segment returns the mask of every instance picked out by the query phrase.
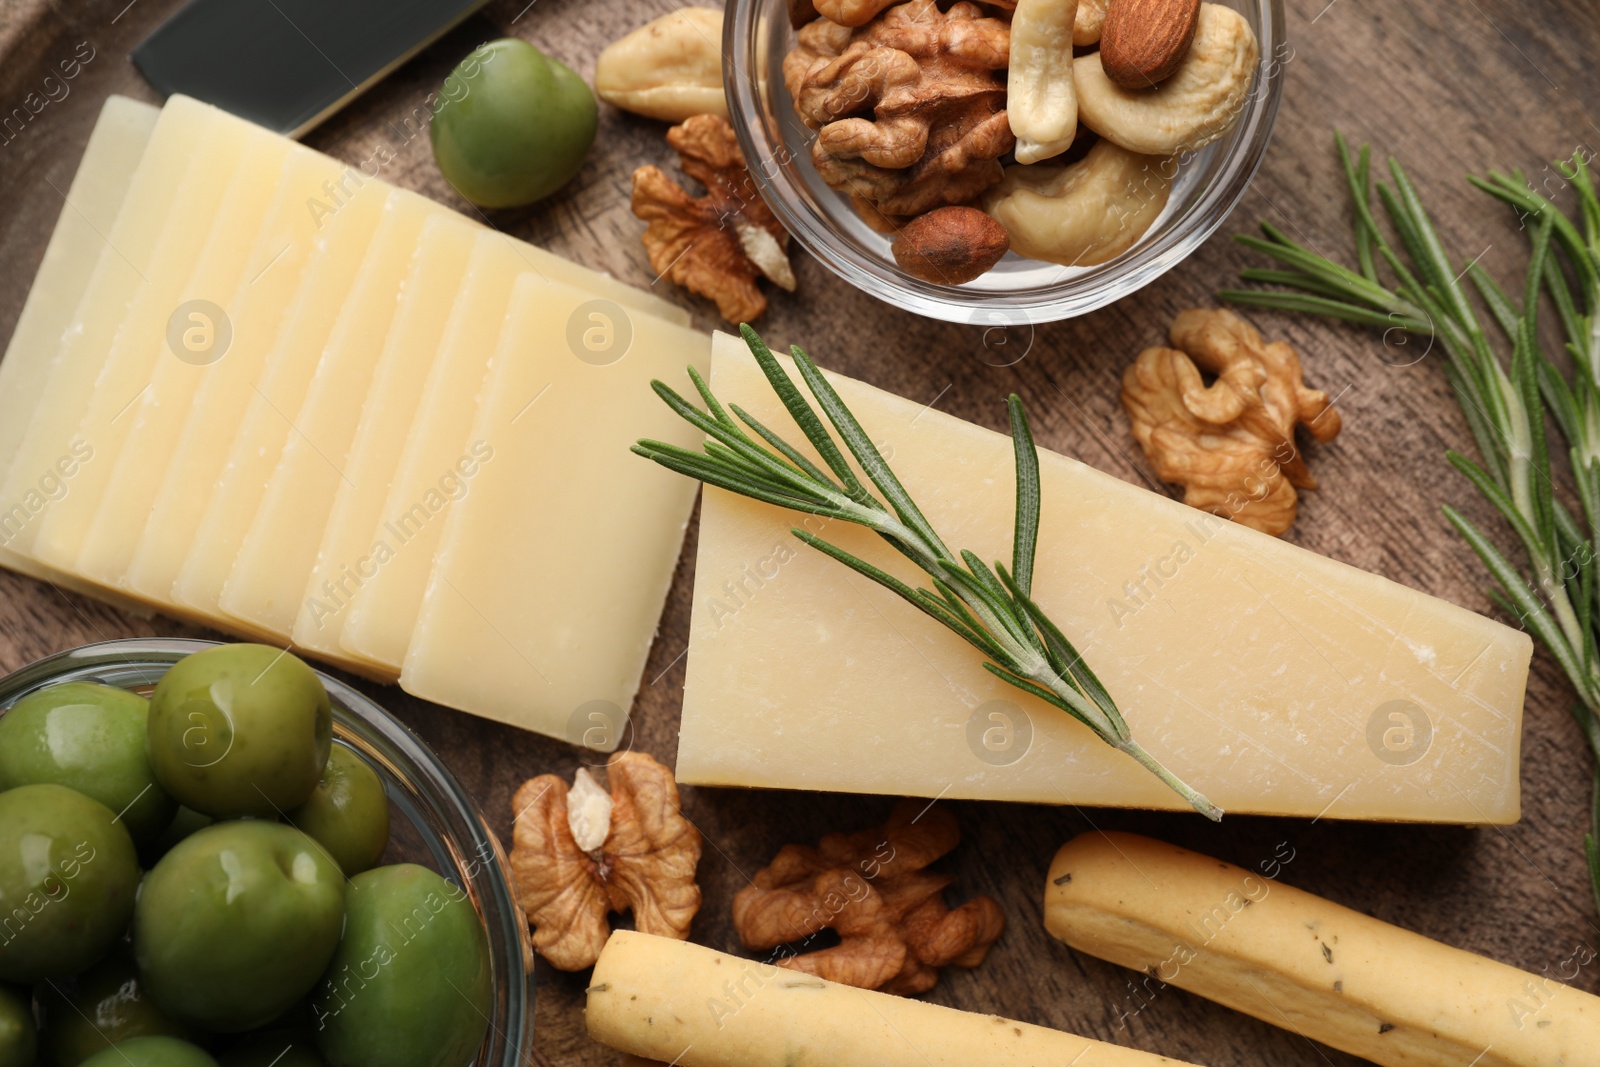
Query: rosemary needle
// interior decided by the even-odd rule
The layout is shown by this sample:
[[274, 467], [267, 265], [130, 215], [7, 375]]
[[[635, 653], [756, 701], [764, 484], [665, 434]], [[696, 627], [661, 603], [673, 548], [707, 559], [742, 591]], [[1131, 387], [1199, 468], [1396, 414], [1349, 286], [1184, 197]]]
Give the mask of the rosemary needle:
[[[1022, 402], [1013, 394], [1008, 401], [1016, 468], [1016, 514], [1012, 562], [987, 565], [971, 551], [951, 553], [838, 395], [803, 349], [791, 349], [794, 363], [832, 432], [756, 332], [746, 323], [740, 332], [772, 387], [825, 466], [826, 471], [735, 404], [728, 412], [693, 366], [688, 372], [707, 410], [703, 412], [663, 382], [653, 381], [653, 389], [678, 415], [708, 435], [701, 452], [651, 440], [639, 440], [633, 451], [670, 469], [719, 488], [774, 505], [866, 526], [926, 572], [933, 589], [917, 588], [806, 530], [792, 529], [798, 539], [888, 589], [964, 639], [987, 658], [984, 667], [1005, 682], [1073, 716], [1112, 747], [1136, 760], [1208, 818], [1220, 821], [1223, 811], [1169, 771], [1133, 738], [1114, 701], [1076, 649], [1031, 597], [1040, 510], [1040, 487], [1037, 451]], [[857, 467], [878, 495], [857, 476]]]

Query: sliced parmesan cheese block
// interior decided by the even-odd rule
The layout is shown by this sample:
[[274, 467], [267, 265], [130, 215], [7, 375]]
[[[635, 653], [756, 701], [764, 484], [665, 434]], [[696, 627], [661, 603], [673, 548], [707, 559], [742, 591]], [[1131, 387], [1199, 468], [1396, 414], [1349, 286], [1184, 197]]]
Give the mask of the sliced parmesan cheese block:
[[[286, 444], [295, 433], [294, 421], [305, 400], [320, 359], [383, 214], [388, 188], [369, 182], [352, 191], [333, 215], [323, 220], [310, 263], [302, 271], [285, 319], [259, 378], [249, 384], [251, 393], [241, 418], [222, 440], [231, 440], [227, 460], [217, 476], [173, 587], [173, 596], [181, 605], [216, 616], [224, 615], [219, 605], [224, 586]], [[261, 638], [281, 641], [283, 634], [262, 629]]]
[[218, 602], [225, 613], [284, 640], [289, 638], [316, 560], [316, 552], [340, 484], [353, 485], [345, 471], [347, 455], [375, 369], [399, 307], [403, 286], [426, 221], [448, 210], [412, 192], [390, 190], [383, 215], [309, 383], [304, 400], [290, 417], [290, 430]]
[[[1191, 508], [1052, 453], [1040, 452], [1043, 508], [1034, 594], [1100, 677], [1140, 742], [1178, 776], [1230, 812], [1455, 823], [1510, 823], [1518, 818], [1520, 725], [1531, 643], [1529, 636], [1454, 605]], [[973, 648], [890, 593], [791, 537], [798, 524], [917, 585], [927, 578], [869, 533], [708, 489], [703, 504], [677, 775], [681, 782], [1072, 804], [1180, 809], [1183, 800], [1073, 719], [988, 675]], [[947, 543], [995, 561], [1011, 558], [1014, 498], [1010, 439], [847, 378], [830, 378]], [[737, 403], [794, 442], [804, 441], [740, 340], [718, 335], [712, 386], [723, 403]]]
[[[232, 347], [233, 327], [229, 309], [238, 310], [237, 290], [248, 282], [252, 245], [269, 209], [285, 153], [281, 137], [253, 128], [242, 159], [207, 234], [203, 253], [185, 287], [177, 295], [178, 307], [158, 342], [148, 383], [134, 407], [115, 419], [130, 426], [113, 461], [102, 468], [110, 471], [98, 501], [83, 495], [81, 514], [71, 516], [75, 525], [88, 519], [74, 566], [76, 572], [105, 585], [121, 585], [137, 542], [128, 531], [142, 529], [153, 496], [204, 381]], [[66, 500], [51, 521], [64, 519], [77, 500]], [[62, 543], [60, 552], [71, 552], [71, 542]], [[41, 543], [41, 556], [52, 550]]]
[[[286, 157], [277, 176], [275, 196], [260, 230], [253, 239], [245, 281], [226, 306], [233, 337], [224, 355], [208, 366], [191, 408], [183, 418], [167, 465], [144, 473], [138, 486], [146, 500], [146, 512], [128, 525], [136, 542], [125, 578], [127, 589], [154, 600], [173, 598], [174, 582], [189, 555], [215, 486], [223, 472], [237, 432], [262, 396], [257, 389], [283, 330], [305, 321], [293, 314], [305, 270], [328, 234], [351, 229], [358, 238], [366, 224], [346, 226], [310, 209], [347, 179], [339, 162], [286, 141]], [[363, 207], [345, 223], [371, 217]], [[253, 413], [259, 420], [271, 411]], [[373, 204], [376, 194], [362, 201]]]
[[455, 468], [463, 492], [449, 511], [400, 681], [408, 693], [555, 737], [570, 737], [596, 708], [618, 728], [594, 747], [615, 747], [623, 713], [632, 705], [681, 545], [697, 486], [633, 455], [628, 448], [640, 435], [688, 445], [697, 434], [655, 397], [648, 384], [656, 377], [688, 388], [685, 366], [704, 367], [709, 359], [708, 337], [527, 274], [519, 279], [476, 421]]
[[443, 344], [422, 388], [422, 396], [380, 511], [372, 517], [366, 540], [373, 546], [383, 545], [387, 561], [363, 575], [349, 607], [339, 642], [349, 654], [399, 670], [422, 600], [445, 512], [461, 489], [455, 467], [467, 458], [468, 439], [478, 400], [514, 283], [525, 274], [591, 291], [595, 297], [670, 323], [687, 324], [687, 313], [652, 296], [499, 233], [480, 231], [459, 293], [444, 332]]
[[994, 1067], [1184, 1067], [1179, 1061], [1023, 1022], [962, 1011], [932, 1003], [834, 983], [764, 961], [742, 958], [671, 938], [619, 929], [609, 937], [589, 980], [584, 1017], [590, 1037], [611, 1048], [655, 1062], [700, 1067]]
[[[1156, 978], [1385, 1067], [1576, 1067], [1595, 1063], [1600, 1051], [1600, 998], [1567, 985], [1596, 957], [1588, 944], [1562, 950], [1566, 958], [1537, 975], [1449, 946], [1208, 856], [1132, 834], [1099, 832], [1081, 835], [1058, 850], [1045, 885], [1045, 924], [1050, 933], [1075, 948]], [[1275, 871], [1276, 859], [1261, 866]]]
[[[111, 251], [107, 241], [160, 115], [159, 109], [113, 94], [104, 104], [72, 183], [64, 197], [61, 212], [0, 365], [0, 480], [21, 447], [32, 416], [47, 388], [54, 358], [95, 272], [100, 257]], [[36, 472], [31, 485], [24, 474], [19, 483], [28, 486], [19, 500], [0, 497], [0, 565], [70, 589], [82, 586], [78, 580], [10, 551], [7, 543], [43, 511], [51, 499], [69, 491], [81, 464], [93, 458], [91, 447], [76, 441], [74, 453], [57, 459], [48, 470]]]
[[[175, 98], [162, 112], [114, 224], [106, 232], [106, 243], [57, 349], [50, 357], [48, 379], [28, 410], [27, 429], [21, 436], [0, 493], [0, 506], [7, 510], [22, 502], [29, 520], [7, 537], [6, 546], [12, 552], [28, 555], [49, 510], [50, 496], [39, 499], [38, 484], [61, 460], [73, 457], [72, 441], [88, 410], [92, 390], [129, 310], [147, 279], [158, 242], [170, 219], [182, 214], [180, 182], [203, 141], [217, 124], [218, 111], [185, 98]], [[79, 461], [84, 468], [93, 463], [93, 441], [78, 441]]]
[[295, 619], [292, 637], [297, 647], [322, 654], [346, 656], [339, 640], [352, 603], [360, 595], [362, 584], [391, 562], [399, 545], [392, 536], [372, 537], [419, 406], [428, 372], [445, 338], [445, 327], [479, 230], [454, 216], [439, 216], [426, 221], [402, 291], [402, 299], [375, 370], [321, 542], [313, 570]]

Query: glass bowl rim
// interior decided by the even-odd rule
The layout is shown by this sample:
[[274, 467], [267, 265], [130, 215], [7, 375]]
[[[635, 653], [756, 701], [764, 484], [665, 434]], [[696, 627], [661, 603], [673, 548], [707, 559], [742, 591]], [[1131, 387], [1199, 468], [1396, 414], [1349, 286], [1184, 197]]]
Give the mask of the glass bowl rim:
[[[892, 261], [861, 254], [838, 237], [830, 221], [786, 193], [787, 177], [777, 182], [762, 165], [749, 168], [752, 180], [777, 219], [794, 238], [833, 274], [881, 301], [932, 319], [985, 326], [1018, 326], [1042, 324], [1087, 314], [1143, 288], [1190, 256], [1217, 231], [1239, 203], [1263, 161], [1275, 124], [1283, 90], [1283, 66], [1292, 56], [1288, 44], [1283, 0], [1239, 0], [1235, 8], [1255, 9], [1260, 58], [1256, 78], [1237, 126], [1224, 137], [1226, 148], [1215, 177], [1166, 231], [1149, 241], [1142, 240], [1102, 269], [1021, 294], [995, 293], [922, 281], [901, 271]], [[758, 85], [757, 38], [764, 15], [778, 17], [788, 26], [783, 4], [768, 0], [727, 0], [722, 41], [724, 79], [731, 123], [746, 161], [773, 158], [788, 147], [768, 141]]]
[[[507, 1017], [490, 1019], [489, 1049], [500, 1047], [501, 1055], [473, 1062], [481, 1067], [514, 1067], [526, 1062], [525, 1051], [531, 1050], [534, 1010], [529, 935], [511, 884], [503, 849], [475, 801], [429, 746], [401, 721], [364, 694], [322, 670], [316, 671], [333, 701], [336, 723], [369, 744], [374, 734], [391, 771], [428, 799], [447, 824], [443, 834], [431, 827], [419, 828], [425, 835], [441, 839], [456, 868], [445, 873], [462, 879], [485, 927], [496, 984], [494, 1012]], [[167, 666], [192, 653], [234, 642], [178, 638], [128, 638], [89, 643], [46, 656], [0, 676], [0, 716], [24, 695], [60, 680], [77, 680], [114, 673], [148, 671], [152, 685]], [[408, 766], [395, 766], [391, 754], [398, 754]]]

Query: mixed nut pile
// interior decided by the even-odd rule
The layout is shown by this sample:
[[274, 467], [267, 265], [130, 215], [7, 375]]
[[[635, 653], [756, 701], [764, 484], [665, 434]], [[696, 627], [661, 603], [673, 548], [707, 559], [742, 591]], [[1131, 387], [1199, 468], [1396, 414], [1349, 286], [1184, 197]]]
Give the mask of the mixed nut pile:
[[[1008, 249], [1028, 257], [1071, 266], [1102, 264], [1127, 250], [1146, 232], [1165, 206], [1180, 155], [1218, 140], [1239, 119], [1260, 56], [1257, 41], [1246, 19], [1231, 8], [1195, 0], [963, 0], [943, 10], [932, 0], [822, 0], [813, 11], [794, 11], [798, 42], [784, 60], [784, 78], [799, 117], [817, 133], [810, 155], [821, 177], [846, 195], [874, 228], [898, 234], [893, 251], [904, 270], [931, 281], [959, 285], [988, 271]], [[985, 214], [947, 208], [971, 205]]]
[[[1221, 138], [1240, 119], [1261, 56], [1250, 22], [1230, 7], [1193, 0], [965, 0], [943, 6], [935, 0], [790, 0], [795, 44], [782, 63], [784, 80], [797, 114], [816, 135], [808, 151], [818, 174], [850, 201], [872, 229], [895, 236], [890, 249], [903, 271], [936, 284], [965, 284], [989, 271], [1007, 252], [1072, 267], [1103, 264], [1131, 248], [1163, 212], [1182, 156]], [[755, 317], [766, 305], [754, 282], [762, 276], [787, 289], [795, 284], [784, 253], [787, 237], [756, 194], [734, 141], [721, 82], [721, 13], [688, 7], [647, 23], [604, 50], [596, 66], [595, 89], [602, 100], [635, 113], [684, 124], [668, 135], [690, 174], [707, 187], [704, 198], [692, 198], [652, 166], [635, 173], [634, 211], [652, 223], [645, 240], [655, 269], [715, 301], [730, 322]], [[686, 144], [726, 144], [715, 166], [692, 166]], [[699, 249], [690, 263], [676, 259], [689, 246]]]

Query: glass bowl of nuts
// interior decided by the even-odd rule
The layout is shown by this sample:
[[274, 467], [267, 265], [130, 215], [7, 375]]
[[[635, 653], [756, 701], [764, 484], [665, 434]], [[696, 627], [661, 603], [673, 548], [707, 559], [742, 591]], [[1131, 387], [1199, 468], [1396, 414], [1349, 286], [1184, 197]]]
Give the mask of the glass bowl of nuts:
[[751, 174], [778, 220], [826, 267], [865, 292], [928, 317], [991, 327], [1051, 321], [1085, 314], [1139, 289], [1184, 259], [1214, 232], [1238, 202], [1264, 156], [1280, 100], [1283, 63], [1291, 58], [1281, 0], [983, 0], [729, 0], [724, 27], [724, 76], [731, 119]]
[[[333, 677], [317, 672], [332, 706], [332, 743], [375, 772], [388, 802], [388, 836], [377, 864], [417, 864], [434, 872], [467, 898], [485, 928], [491, 991], [487, 1012], [473, 1005], [486, 1019], [482, 1044], [470, 1060], [480, 1067], [516, 1067], [529, 1061], [534, 1020], [532, 953], [527, 927], [508, 877], [506, 857], [474, 801], [424, 742], [372, 700]], [[23, 699], [64, 683], [94, 683], [149, 696], [163, 676], [185, 657], [218, 647], [215, 642], [177, 639], [126, 639], [92, 644], [55, 654], [0, 678], [0, 720]], [[341, 1010], [345, 994], [353, 1000], [377, 972], [367, 973], [368, 960], [334, 985], [303, 1002], [304, 1023], [316, 1027]], [[142, 866], [148, 866], [179, 837], [210, 821], [184, 808], [158, 842], [141, 843]], [[405, 914], [405, 939], [419, 936], [410, 914]], [[235, 1041], [232, 1036], [199, 1038], [209, 1043]], [[398, 957], [373, 953], [382, 965]], [[425, 905], [439, 915], [431, 897]]]

